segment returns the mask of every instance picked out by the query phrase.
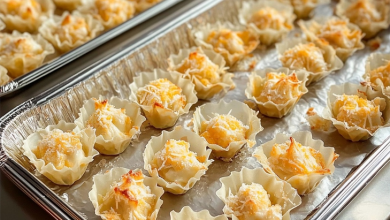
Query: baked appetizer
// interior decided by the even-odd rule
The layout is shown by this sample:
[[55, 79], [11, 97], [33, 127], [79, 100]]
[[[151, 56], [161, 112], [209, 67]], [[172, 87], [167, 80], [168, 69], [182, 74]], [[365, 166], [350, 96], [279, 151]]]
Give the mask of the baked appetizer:
[[255, 138], [258, 133], [263, 130], [260, 120], [257, 116], [257, 113], [251, 109], [244, 103], [234, 100], [230, 102], [225, 102], [222, 100], [217, 103], [208, 103], [196, 108], [193, 118], [193, 124], [194, 122], [193, 130], [208, 142], [208, 147], [212, 149], [215, 156], [225, 161], [230, 161], [242, 147], [246, 144], [250, 147], [253, 147], [256, 142]]
[[7, 69], [3, 68], [5, 67], [0, 66], [0, 86], [2, 86], [8, 83], [11, 79], [7, 74]]
[[301, 199], [296, 190], [288, 184], [274, 176], [265, 172], [262, 168], [250, 169], [245, 167], [239, 172], [232, 172], [230, 176], [221, 178], [220, 181], [222, 184], [221, 188], [215, 193], [225, 204], [223, 211], [227, 216], [233, 220], [262, 219], [277, 219], [290, 220], [290, 211], [301, 204]]
[[55, 183], [61, 185], [71, 185], [82, 177], [88, 165], [98, 153], [93, 147], [96, 139], [93, 128], [80, 129], [73, 123], [68, 123], [61, 121], [56, 125], [47, 126], [45, 129], [40, 129], [36, 132], [28, 136], [23, 145], [24, 155], [28, 157], [31, 163], [36, 167], [37, 171]]
[[318, 6], [322, 4], [326, 4], [330, 3], [330, 0], [279, 0], [279, 2], [286, 4], [292, 4], [290, 5], [294, 8], [294, 12], [297, 16], [300, 19], [309, 17], [309, 16], [313, 10], [314, 9]]
[[126, 0], [92, 0], [78, 9], [83, 14], [90, 14], [101, 22], [106, 29], [110, 29], [126, 21], [134, 16], [135, 10], [134, 3], [130, 1]]
[[98, 174], [93, 177], [93, 184], [92, 189], [89, 193], [89, 198], [95, 209], [95, 214], [106, 220], [131, 220], [135, 219], [146, 220], [156, 220], [158, 213], [163, 202], [160, 198], [164, 192], [162, 188], [157, 186], [157, 182], [156, 178], [144, 176], [140, 169], [133, 170], [129, 170], [125, 168], [117, 167], [102, 174]]
[[260, 2], [252, 3], [244, 2], [242, 7], [239, 13], [239, 19], [241, 24], [245, 25], [254, 30], [258, 34], [260, 41], [261, 45], [270, 45], [281, 40], [283, 38], [295, 27], [293, 23], [296, 17], [293, 12], [293, 8], [289, 5], [283, 4], [276, 1], [258, 1]]
[[359, 27], [349, 22], [348, 20], [335, 17], [318, 17], [309, 21], [299, 21], [298, 23], [304, 33], [305, 33], [307, 40], [311, 41], [315, 41], [321, 39], [327, 41], [336, 51], [337, 56], [344, 62], [349, 57], [356, 51], [364, 48], [364, 44], [362, 43], [362, 39], [364, 35]]
[[31, 35], [28, 33], [24, 33], [22, 34], [16, 31], [11, 34], [3, 34], [0, 39], [0, 64], [8, 70], [8, 75], [12, 77], [12, 78], [16, 78], [39, 67], [44, 61], [47, 55], [54, 54], [54, 47], [39, 35]]
[[64, 12], [62, 16], [55, 16], [45, 21], [39, 29], [40, 34], [47, 40], [59, 51], [63, 53], [67, 52], [72, 49], [77, 47], [96, 37], [104, 28], [101, 23], [90, 15], [81, 15], [78, 11], [74, 11], [71, 15], [67, 12]]
[[334, 148], [330, 147], [324, 147], [324, 143], [320, 140], [314, 140], [311, 133], [307, 131], [295, 132], [290, 136], [280, 133], [276, 135], [274, 139], [264, 144], [257, 148], [253, 155], [262, 165], [267, 172], [271, 174], [276, 174], [281, 179], [288, 182], [297, 190], [300, 195], [308, 194], [314, 190], [324, 177], [333, 173], [335, 169], [334, 162], [339, 156], [334, 152]]
[[116, 155], [122, 153], [128, 146], [133, 138], [137, 136], [140, 132], [140, 128], [145, 119], [141, 114], [140, 109], [137, 104], [115, 97], [111, 97], [109, 100], [97, 99], [93, 98], [86, 101], [80, 110], [79, 117], [75, 122], [80, 128], [84, 128], [91, 127], [95, 129], [96, 139], [95, 147], [101, 154], [112, 155]]
[[138, 104], [142, 109], [150, 124], [156, 128], [162, 129], [172, 127], [180, 116], [186, 113], [188, 113], [191, 106], [198, 101], [194, 88], [194, 84], [188, 79], [182, 78], [182, 74], [175, 72], [168, 72], [158, 69], [153, 72], [148, 72], [140, 73], [139, 77], [134, 77], [134, 82], [130, 84], [131, 94], [130, 99]]
[[383, 94], [389, 98], [390, 98], [390, 54], [384, 54], [374, 53], [369, 56], [366, 63], [365, 74], [363, 77], [374, 89], [378, 91], [382, 91]]
[[344, 138], [354, 141], [366, 140], [372, 136], [379, 128], [390, 126], [390, 102], [389, 98], [383, 95], [381, 91], [373, 91], [371, 87], [367, 85], [360, 85], [348, 83], [344, 84], [331, 86], [328, 93], [327, 108], [324, 109], [323, 115], [326, 120], [331, 120], [338, 131]]
[[307, 85], [320, 80], [337, 70], [342, 69], [343, 63], [336, 55], [335, 51], [329, 43], [323, 40], [317, 40], [313, 42], [308, 42], [304, 39], [300, 38], [293, 38], [291, 39], [287, 39], [280, 43], [276, 44], [276, 47], [279, 54], [279, 58], [283, 66], [295, 70], [301, 70], [307, 72], [308, 76]]
[[210, 99], [217, 95], [224, 95], [228, 90], [236, 88], [232, 78], [233, 74], [225, 72], [225, 61], [223, 57], [212, 50], [208, 49], [203, 50], [199, 47], [194, 47], [189, 49], [180, 50], [178, 55], [171, 55], [168, 60], [169, 66], [168, 71], [175, 71], [184, 74], [185, 78], [190, 78], [195, 85], [196, 94], [199, 99]]
[[135, 5], [135, 7], [137, 12], [141, 12], [146, 10], [153, 6], [163, 0], [128, 0], [134, 3]]
[[228, 220], [228, 218], [224, 215], [220, 215], [215, 217], [211, 216], [208, 210], [203, 210], [199, 212], [196, 212], [192, 210], [189, 206], [186, 206], [182, 208], [180, 212], [171, 211], [170, 214], [170, 219], [173, 220], [218, 220]]
[[94, 0], [53, 0], [53, 1], [58, 8], [69, 11], [73, 11], [73, 10], [77, 9], [83, 5], [84, 5]]
[[33, 33], [37, 31], [42, 22], [52, 16], [55, 8], [53, 2], [50, 0], [0, 0], [0, 19], [4, 22], [6, 26], [6, 30], [10, 31], [29, 32]]
[[280, 118], [291, 112], [293, 108], [300, 99], [302, 95], [306, 94], [308, 91], [306, 87], [307, 73], [303, 71], [292, 71], [287, 68], [273, 69], [268, 68], [264, 70], [254, 71], [250, 77], [249, 75], [249, 80], [247, 88], [245, 91], [247, 98], [255, 101], [261, 113], [269, 117], [275, 117]]
[[218, 23], [214, 25], [207, 24], [207, 25], [198, 30], [194, 30], [192, 34], [193, 34], [194, 38], [196, 44], [201, 47], [207, 49], [212, 49], [223, 56], [228, 66], [232, 66], [238, 61], [242, 59], [256, 49], [259, 44], [258, 35], [251, 29], [244, 29], [239, 26], [235, 26], [228, 22], [222, 24]]
[[207, 142], [196, 134], [179, 126], [170, 132], [163, 131], [161, 135], [157, 137], [152, 137], [146, 146], [143, 156], [144, 158], [144, 169], [148, 171], [151, 176], [158, 177], [158, 185], [162, 186], [164, 190], [176, 194], [183, 194], [193, 187], [198, 180], [205, 174], [208, 169], [208, 167], [213, 161], [208, 159], [211, 152], [210, 148], [207, 151]]
[[380, 31], [389, 27], [390, 23], [390, 2], [386, 2], [385, 0], [341, 0], [336, 7], [336, 14], [341, 17], [345, 17], [349, 19], [350, 22], [356, 24], [365, 34], [365, 38], [370, 38], [377, 34]]

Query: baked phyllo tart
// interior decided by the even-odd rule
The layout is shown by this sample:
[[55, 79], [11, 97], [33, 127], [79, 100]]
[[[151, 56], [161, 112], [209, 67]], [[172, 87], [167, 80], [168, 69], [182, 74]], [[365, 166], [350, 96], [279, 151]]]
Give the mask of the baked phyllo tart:
[[238, 61], [242, 59], [256, 49], [260, 42], [256, 33], [251, 29], [244, 29], [240, 26], [235, 26], [232, 24], [228, 22], [222, 24], [218, 23], [213, 25], [208, 24], [200, 29], [193, 31], [193, 36], [196, 44], [201, 47], [205, 49], [212, 49], [223, 56], [228, 66], [232, 66]]
[[364, 35], [358, 26], [351, 23], [347, 20], [336, 17], [318, 17], [309, 21], [299, 21], [298, 23], [304, 33], [305, 33], [307, 40], [314, 41], [318, 39], [322, 39], [328, 42], [336, 51], [337, 56], [344, 62], [350, 56], [356, 51], [364, 48], [364, 44], [362, 43], [362, 39]]
[[249, 76], [249, 80], [247, 88], [245, 91], [247, 98], [255, 101], [261, 113], [269, 117], [274, 117], [281, 118], [289, 113], [300, 99], [302, 95], [306, 94], [308, 91], [306, 87], [307, 73], [303, 71], [293, 71], [287, 68], [273, 69], [267, 68], [267, 69], [255, 71]]
[[189, 112], [190, 107], [198, 101], [196, 96], [195, 87], [191, 80], [183, 78], [181, 73], [173, 72], [168, 72], [158, 69], [153, 72], [147, 72], [141, 73], [138, 77], [134, 77], [134, 82], [130, 84], [131, 94], [130, 99], [138, 104], [142, 109], [150, 124], [156, 128], [163, 129], [173, 126], [181, 115]]
[[300, 195], [307, 194], [313, 191], [325, 176], [330, 175], [334, 172], [335, 168], [334, 163], [338, 156], [332, 147], [324, 147], [324, 143], [320, 140], [314, 140], [311, 133], [307, 131], [296, 132], [289, 136], [284, 134], [278, 133], [274, 139], [259, 146], [253, 154], [253, 155], [262, 165], [267, 172], [271, 174], [276, 174], [281, 179], [288, 182], [297, 190]]
[[309, 17], [309, 16], [314, 9], [318, 6], [322, 4], [326, 4], [330, 3], [330, 0], [279, 0], [279, 2], [281, 2], [285, 4], [289, 4], [294, 8], [294, 12], [297, 16], [300, 19]]
[[283, 66], [295, 70], [300, 70], [304, 71], [308, 73], [308, 79], [306, 83], [308, 85], [312, 83], [320, 80], [337, 70], [341, 69], [344, 63], [336, 56], [336, 52], [329, 43], [323, 40], [317, 40], [313, 42], [308, 42], [304, 39], [300, 38], [293, 38], [291, 39], [287, 39], [280, 43], [276, 44], [276, 47], [279, 54], [279, 59]]
[[8, 83], [11, 79], [7, 74], [7, 69], [6, 69], [2, 66], [0, 66], [0, 86], [2, 86]]
[[40, 129], [36, 132], [28, 136], [23, 145], [24, 155], [28, 157], [31, 163], [36, 167], [37, 171], [55, 183], [61, 185], [71, 185], [82, 177], [88, 165], [98, 153], [93, 147], [96, 139], [93, 128], [80, 129], [73, 123], [68, 123], [61, 121], [56, 125], [47, 126], [45, 129]]
[[296, 17], [293, 12], [293, 8], [289, 5], [283, 4], [276, 1], [258, 1], [260, 2], [252, 3], [244, 2], [242, 7], [239, 13], [239, 17], [240, 23], [247, 26], [251, 28], [258, 34], [260, 41], [261, 45], [270, 45], [281, 40], [283, 38], [295, 27], [293, 23]]
[[386, 2], [386, 0], [341, 0], [336, 7], [336, 14], [341, 17], [345, 17], [349, 19], [349, 21], [357, 25], [365, 34], [365, 38], [370, 38], [377, 34], [380, 31], [389, 27], [390, 21], [390, 2]]
[[212, 149], [215, 156], [225, 161], [231, 161], [238, 151], [246, 144], [250, 147], [253, 147], [256, 142], [255, 138], [258, 133], [263, 130], [260, 120], [257, 116], [257, 113], [251, 109], [245, 104], [235, 100], [228, 102], [222, 100], [217, 103], [208, 103], [196, 108], [193, 118], [194, 125], [193, 128], [194, 132], [198, 134], [208, 142], [208, 147]]
[[158, 213], [163, 202], [161, 198], [164, 192], [162, 188], [157, 186], [157, 180], [156, 178], [144, 176], [140, 169], [131, 170], [124, 168], [116, 167], [102, 174], [98, 174], [93, 177], [93, 184], [92, 189], [89, 193], [89, 198], [95, 209], [95, 214], [106, 220], [128, 220], [132, 219], [149, 220], [156, 220]]
[[145, 121], [145, 117], [142, 116], [139, 106], [135, 103], [120, 99], [116, 97], [111, 97], [113, 98], [102, 100], [104, 99], [97, 99], [93, 98], [86, 101], [80, 110], [79, 117], [75, 122], [80, 128], [84, 128], [91, 127], [95, 129], [96, 139], [95, 147], [101, 154], [112, 155], [116, 155], [122, 153], [129, 145], [132, 139], [136, 137], [140, 132], [141, 125]]
[[389, 98], [383, 95], [381, 91], [374, 91], [370, 86], [366, 85], [365, 86], [356, 84], [346, 83], [344, 84], [331, 86], [328, 93], [327, 108], [324, 109], [324, 118], [333, 122], [333, 124], [341, 135], [348, 140], [355, 141], [366, 140], [372, 136], [379, 128], [390, 126], [390, 102]]
[[378, 91], [382, 91], [383, 94], [389, 98], [390, 98], [390, 54], [384, 54], [374, 53], [369, 56], [366, 63], [365, 74], [363, 77], [374, 89]]
[[153, 6], [163, 0], [130, 0], [128, 1], [134, 2], [135, 6], [137, 12], [141, 12], [146, 10]]
[[4, 22], [6, 26], [6, 30], [11, 31], [15, 30], [21, 32], [36, 32], [43, 21], [51, 17], [53, 13], [55, 8], [53, 2], [50, 0], [2, 0], [0, 3], [0, 19]]
[[208, 169], [208, 167], [212, 162], [209, 158], [211, 151], [209, 148], [207, 151], [207, 142], [192, 131], [187, 130], [180, 126], [177, 126], [172, 132], [163, 131], [161, 135], [152, 137], [146, 146], [143, 156], [144, 158], [144, 169], [148, 171], [151, 176], [158, 177], [158, 185], [162, 186], [164, 190], [176, 194], [183, 194], [193, 187], [198, 180], [205, 174]]
[[134, 16], [135, 10], [134, 3], [130, 1], [126, 0], [92, 0], [78, 9], [83, 14], [91, 14], [95, 18], [101, 21], [105, 29], [110, 29], [126, 21]]
[[190, 78], [195, 85], [196, 94], [199, 99], [210, 99], [217, 95], [224, 95], [227, 91], [236, 88], [232, 78], [234, 74], [226, 73], [225, 61], [223, 57], [212, 50], [208, 49], [203, 50], [199, 47], [191, 47], [193, 48], [180, 50], [179, 54], [170, 56], [168, 60], [169, 66], [168, 71], [175, 71], [184, 74], [185, 78]]
[[75, 10], [84, 5], [94, 0], [53, 0], [56, 6], [57, 7], [64, 10], [71, 11]]
[[67, 12], [64, 12], [62, 16], [55, 16], [45, 21], [39, 29], [40, 34], [47, 40], [59, 51], [63, 53], [67, 52], [72, 49], [77, 47], [94, 38], [104, 29], [103, 25], [99, 21], [95, 19], [90, 15], [81, 15], [78, 11], [74, 11], [71, 15]]
[[24, 33], [22, 34], [16, 31], [11, 34], [3, 34], [0, 39], [0, 64], [8, 70], [8, 75], [12, 77], [12, 78], [16, 78], [39, 67], [44, 61], [47, 55], [53, 54], [55, 52], [53, 46], [48, 42], [40, 35], [31, 35], [28, 33]]
[[182, 208], [180, 212], [171, 211], [170, 214], [170, 219], [173, 220], [218, 220], [228, 220], [228, 218], [224, 215], [220, 215], [215, 217], [211, 216], [208, 210], [203, 210], [199, 212], [196, 212], [192, 210], [189, 206], [186, 206]]
[[250, 169], [243, 167], [240, 172], [232, 172], [228, 177], [224, 177], [219, 180], [222, 184], [221, 188], [215, 193], [225, 204], [223, 211], [227, 216], [233, 220], [262, 219], [277, 219], [290, 220], [290, 211], [301, 204], [301, 199], [296, 190], [289, 184], [287, 184], [273, 175], [266, 173], [262, 168]]

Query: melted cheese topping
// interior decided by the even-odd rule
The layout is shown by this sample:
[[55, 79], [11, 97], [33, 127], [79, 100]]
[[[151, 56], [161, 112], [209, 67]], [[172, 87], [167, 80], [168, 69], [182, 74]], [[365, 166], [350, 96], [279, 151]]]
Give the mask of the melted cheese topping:
[[[335, 48], [354, 48], [360, 41], [362, 37], [362, 32], [359, 30], [353, 30], [351, 29], [347, 26], [348, 22], [344, 20], [338, 19], [330, 19], [326, 24], [319, 28], [318, 33], [317, 31], [317, 36], [326, 40], [331, 45]], [[319, 26], [319, 24], [314, 24], [315, 26]]]
[[82, 149], [82, 144], [80, 141], [80, 136], [75, 134], [74, 132], [70, 133], [64, 132], [58, 129], [54, 129], [45, 136], [38, 142], [37, 147], [33, 152], [37, 158], [44, 160], [46, 165], [52, 163], [56, 169], [60, 170], [65, 167], [74, 167], [80, 157], [85, 157], [84, 151]]
[[378, 79], [383, 83], [384, 87], [389, 87], [390, 85], [390, 61], [388, 61], [386, 65], [378, 67], [378, 68], [373, 70], [369, 73], [370, 77], [370, 81], [373, 85], [377, 85], [376, 81]]
[[8, 55], [23, 54], [27, 56], [34, 56], [34, 55], [43, 53], [43, 47], [30, 36], [19, 36], [17, 37], [10, 35], [3, 37], [0, 47], [0, 55]]
[[368, 23], [372, 22], [381, 21], [383, 18], [381, 14], [377, 9], [371, 0], [358, 0], [348, 8], [345, 12], [345, 16], [348, 17], [351, 22], [357, 24]]
[[270, 166], [275, 173], [282, 179], [286, 180], [293, 176], [298, 175], [308, 175], [313, 173], [324, 174], [329, 174], [331, 171], [325, 167], [325, 163], [323, 157], [320, 152], [314, 149], [309, 147], [303, 146], [300, 143], [296, 142], [294, 138], [290, 137], [290, 141], [280, 144], [275, 144], [272, 149], [270, 153], [270, 157], [268, 159]]
[[132, 128], [132, 122], [130, 117], [126, 115], [125, 109], [117, 109], [112, 105], [108, 104], [107, 100], [101, 101], [95, 99], [95, 111], [86, 122], [86, 126], [90, 126], [96, 129], [95, 134], [97, 136], [102, 135], [104, 139], [108, 140], [113, 138], [115, 136], [129, 136]]
[[268, 29], [268, 28], [272, 29], [279, 30], [283, 28], [286, 28], [290, 30], [294, 27], [292, 25], [289, 21], [281, 12], [279, 12], [275, 9], [267, 6], [261, 9], [252, 15], [252, 16], [248, 21], [248, 23], [252, 23], [256, 25], [260, 30]]
[[153, 81], [148, 84], [142, 88], [137, 91], [137, 97], [140, 104], [153, 107], [158, 107], [168, 109], [175, 111], [178, 111], [186, 106], [186, 97], [182, 94], [182, 89], [166, 79], [158, 79]]
[[157, 200], [157, 198], [151, 191], [149, 187], [144, 185], [144, 176], [140, 170], [138, 172], [130, 171], [126, 174], [124, 174], [119, 182], [113, 184], [111, 189], [103, 199], [100, 208], [102, 215], [108, 219], [139, 220], [146, 220], [150, 219], [150, 215], [153, 213], [155, 204]]
[[173, 139], [169, 139], [165, 144], [164, 148], [160, 151], [155, 154], [152, 163], [151, 162], [152, 169], [157, 169], [159, 176], [169, 182], [174, 182], [185, 186], [191, 178], [195, 176], [198, 171], [202, 170], [208, 170], [205, 164], [206, 158], [205, 156], [199, 156], [194, 152], [190, 151], [190, 144], [187, 142], [182, 140], [178, 141]]
[[177, 71], [184, 74], [184, 73], [188, 72], [191, 76], [198, 78], [201, 83], [206, 86], [209, 84], [214, 84], [220, 82], [220, 76], [218, 72], [219, 67], [215, 64], [201, 51], [197, 50], [198, 51], [191, 52], [188, 57], [184, 60], [183, 61], [176, 70]]
[[38, 19], [38, 18], [42, 13], [42, 9], [40, 4], [35, 0], [4, 0], [7, 4], [7, 11], [2, 13], [4, 13], [18, 16], [20, 17], [24, 20], [29, 20], [34, 21]]
[[132, 17], [134, 13], [134, 8], [132, 4], [128, 1], [124, 0], [95, 0], [95, 5], [98, 11], [98, 13], [102, 20], [106, 22], [112, 20], [115, 25], [122, 23]]
[[349, 126], [357, 126], [368, 130], [373, 132], [377, 129], [384, 124], [384, 120], [382, 114], [380, 110], [381, 106], [375, 102], [376, 100], [371, 101], [366, 99], [366, 98], [355, 95], [344, 95], [337, 97], [333, 107], [333, 112], [336, 120], [344, 122]]
[[301, 83], [294, 72], [292, 75], [287, 75], [284, 73], [279, 74], [277, 73], [271, 72], [268, 73], [264, 83], [260, 85], [253, 85], [254, 97], [260, 102], [265, 102], [270, 101], [276, 104], [283, 104], [287, 102], [292, 99], [299, 98], [302, 94], [300, 91], [299, 86]]
[[241, 54], [245, 53], [245, 43], [241, 36], [244, 32], [235, 32], [228, 29], [221, 29], [216, 31], [216, 30], [211, 32], [208, 37], [207, 36], [206, 42], [212, 45], [217, 52], [222, 52], [220, 51], [226, 50], [230, 53], [234, 54], [236, 53]]
[[314, 43], [308, 43], [306, 44], [299, 44], [294, 47], [289, 49], [284, 52], [280, 59], [283, 65], [290, 68], [297, 69], [305, 69], [310, 72], [317, 73], [327, 71], [327, 64], [324, 59], [322, 51], [320, 48], [316, 47]]
[[211, 121], [206, 121], [202, 122], [200, 130], [200, 135], [206, 139], [208, 143], [212, 144], [216, 144], [224, 148], [228, 147], [231, 142], [238, 141], [242, 141], [246, 140], [246, 133], [249, 127], [244, 125], [243, 123], [231, 115], [217, 115], [210, 120]]
[[262, 185], [257, 183], [253, 183], [249, 185], [244, 184], [240, 187], [238, 193], [235, 195], [230, 194], [227, 198], [226, 207], [225, 205], [224, 210], [225, 214], [232, 214], [236, 216], [240, 220], [261, 220], [265, 219], [270, 220], [282, 219], [282, 207], [278, 204], [272, 205], [270, 200], [269, 195]]
[[80, 17], [76, 17], [71, 15], [66, 15], [68, 16], [64, 17], [60, 25], [56, 27], [55, 32], [58, 36], [60, 40], [60, 41], [64, 42], [65, 41], [69, 41], [73, 44], [78, 41], [81, 40], [85, 40], [89, 35], [89, 27], [84, 18]]

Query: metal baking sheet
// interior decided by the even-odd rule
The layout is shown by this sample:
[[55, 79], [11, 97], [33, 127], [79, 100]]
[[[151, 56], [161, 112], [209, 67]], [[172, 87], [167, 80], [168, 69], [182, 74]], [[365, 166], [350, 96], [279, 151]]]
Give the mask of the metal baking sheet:
[[[141, 135], [125, 152], [118, 156], [98, 156], [89, 166], [83, 177], [73, 185], [68, 187], [55, 185], [38, 173], [22, 154], [21, 146], [24, 139], [39, 128], [43, 128], [60, 120], [71, 122], [76, 118], [84, 100], [88, 99], [92, 95], [88, 92], [94, 87], [107, 97], [115, 95], [126, 99], [131, 94], [128, 85], [132, 82], [132, 78], [142, 71], [149, 71], [155, 68], [166, 69], [169, 55], [178, 53], [181, 48], [187, 48], [194, 45], [189, 34], [192, 28], [219, 20], [237, 23], [236, 16], [241, 4], [244, 0], [227, 0], [223, 1], [206, 1], [196, 7], [189, 9], [187, 13], [172, 20], [144, 40], [154, 39], [135, 51], [125, 50], [106, 60], [91, 70], [81, 73], [71, 81], [58, 86], [16, 108], [1, 119], [0, 136], [2, 151], [2, 168], [15, 182], [55, 216], [60, 218], [99, 219], [94, 213], [93, 207], [87, 195], [92, 186], [92, 176], [113, 167], [122, 166], [130, 169], [143, 167], [142, 153], [147, 142], [151, 136], [160, 134], [161, 130], [154, 129], [144, 124]], [[292, 211], [292, 219], [332, 219], [341, 211], [390, 159], [390, 127], [378, 131], [375, 136], [367, 141], [355, 143], [345, 140], [334, 130], [327, 132], [312, 132], [315, 139], [321, 139], [327, 146], [334, 147], [340, 156], [336, 163], [336, 169], [334, 174], [325, 178], [314, 192], [302, 197], [303, 204]], [[315, 107], [318, 112], [326, 105], [326, 92], [331, 85], [347, 82], [359, 83], [362, 79], [365, 59], [371, 52], [369, 47], [351, 56], [341, 70], [319, 82], [309, 86], [309, 93], [303, 96], [291, 114], [281, 119], [273, 119], [259, 115], [264, 130], [256, 136], [257, 146], [273, 138], [275, 134], [281, 132], [289, 134], [298, 130], [311, 130], [303, 115], [309, 107]], [[230, 164], [217, 160], [212, 164], [206, 174], [192, 189], [182, 196], [177, 196], [167, 193], [162, 196], [164, 203], [159, 214], [159, 219], [169, 219], [170, 210], [178, 211], [187, 204], [195, 210], [208, 209], [212, 215], [222, 214], [223, 204], [214, 193], [220, 186], [219, 178], [229, 175], [231, 171], [239, 171], [243, 165], [250, 168], [261, 166], [251, 155], [255, 148], [244, 148]], [[228, 101], [233, 99], [242, 101], [246, 99], [244, 93], [249, 73], [243, 69], [238, 68], [234, 77], [237, 88], [229, 92], [223, 99]], [[275, 48], [272, 47], [265, 51], [256, 51], [256, 57], [261, 57], [255, 68], [277, 67], [281, 65], [277, 59]], [[390, 52], [390, 29], [380, 33], [383, 42], [377, 52]], [[189, 113], [178, 120], [178, 125], [186, 126], [191, 118], [194, 108], [205, 102], [198, 102]], [[332, 5], [319, 7], [316, 13], [332, 13]]]
[[2, 86], [0, 86], [0, 97], [7, 95], [39, 79], [42, 77], [51, 73], [63, 66], [80, 57], [108, 41], [114, 38], [154, 16], [179, 3], [181, 0], [164, 0], [150, 8], [145, 11], [138, 14], [132, 18], [116, 27], [102, 33], [95, 38], [80, 46], [45, 63], [38, 68], [17, 78]]

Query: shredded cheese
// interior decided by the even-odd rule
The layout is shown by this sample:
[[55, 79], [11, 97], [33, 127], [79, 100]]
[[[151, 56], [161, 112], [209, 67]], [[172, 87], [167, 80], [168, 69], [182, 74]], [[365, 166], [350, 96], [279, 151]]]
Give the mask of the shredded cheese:
[[349, 18], [349, 19], [352, 23], [359, 24], [375, 22], [383, 20], [384, 18], [371, 0], [359, 0], [355, 2], [345, 11], [345, 16]]
[[248, 23], [252, 23], [256, 26], [261, 30], [268, 29], [280, 30], [286, 27], [289, 31], [293, 28], [292, 24], [289, 22], [288, 18], [283, 15], [282, 12], [278, 12], [276, 9], [267, 6], [259, 10], [255, 13], [252, 16], [248, 21]]
[[235, 53], [242, 54], [245, 52], [245, 44], [244, 40], [240, 37], [240, 33], [239, 32], [235, 32], [228, 29], [222, 29], [218, 30], [215, 30], [210, 33], [206, 40], [206, 42], [211, 44], [218, 53], [222, 50], [226, 50], [230, 53], [235, 54]]
[[24, 54], [27, 56], [32, 56], [34, 55], [43, 53], [43, 47], [30, 36], [20, 36], [16, 37], [11, 35], [5, 35], [0, 45], [0, 55], [7, 55]]
[[71, 40], [69, 41], [74, 44], [76, 42], [80, 40], [83, 40], [88, 37], [89, 33], [89, 27], [84, 18], [80, 17], [76, 17], [71, 15], [66, 15], [63, 19], [60, 26], [57, 26], [54, 31], [62, 42]]
[[97, 9], [97, 11], [101, 19], [106, 22], [111, 21], [112, 21], [114, 25], [117, 25], [127, 20], [133, 16], [135, 10], [133, 5], [131, 2], [124, 0], [95, 0], [95, 5]]
[[374, 85], [378, 85], [377, 82], [377, 80], [379, 80], [383, 83], [384, 87], [389, 87], [390, 85], [390, 61], [387, 61], [387, 64], [383, 66], [381, 66], [373, 70], [369, 73], [370, 77], [370, 82]]
[[5, 0], [6, 4], [7, 2], [7, 8], [6, 6], [7, 11], [3, 12], [4, 13], [19, 16], [24, 20], [36, 21], [38, 18], [42, 13], [42, 9], [40, 4], [35, 0]]

